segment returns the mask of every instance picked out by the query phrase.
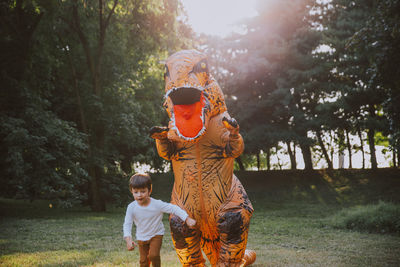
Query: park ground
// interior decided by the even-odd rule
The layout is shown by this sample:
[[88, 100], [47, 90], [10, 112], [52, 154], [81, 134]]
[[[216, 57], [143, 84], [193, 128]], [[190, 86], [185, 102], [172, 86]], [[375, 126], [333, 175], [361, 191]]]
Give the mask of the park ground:
[[[375, 171], [349, 170], [333, 171], [291, 171], [237, 172], [251, 200], [255, 210], [251, 223], [247, 248], [254, 249], [257, 253], [257, 260], [253, 267], [276, 266], [400, 266], [400, 235], [398, 231], [390, 232], [386, 227], [363, 230], [335, 227], [334, 219], [342, 211], [386, 203], [393, 204], [399, 211], [400, 195], [400, 171], [391, 169], [382, 169]], [[122, 224], [126, 207], [109, 206], [107, 212], [99, 213], [91, 212], [87, 207], [77, 207], [65, 210], [57, 207], [52, 201], [47, 200], [30, 202], [22, 200], [0, 199], [0, 266], [138, 266], [138, 251], [126, 252], [122, 234]], [[163, 216], [166, 232], [162, 248], [162, 266], [181, 266], [172, 245], [167, 216]], [[172, 186], [173, 179], [171, 174], [153, 175], [154, 191], [152, 196], [168, 201]]]

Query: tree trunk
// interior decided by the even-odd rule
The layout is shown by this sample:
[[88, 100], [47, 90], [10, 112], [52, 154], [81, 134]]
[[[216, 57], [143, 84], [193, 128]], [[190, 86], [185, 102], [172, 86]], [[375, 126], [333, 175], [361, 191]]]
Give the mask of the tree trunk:
[[243, 171], [245, 170], [245, 168], [242, 161], [240, 156], [236, 158], [236, 162], [238, 163], [239, 167], [240, 170]]
[[309, 143], [307, 142], [307, 133], [306, 131], [299, 134], [304, 137], [302, 138], [305, 140], [306, 140], [299, 143], [302, 153], [305, 166], [305, 170], [311, 170], [313, 169], [312, 156], [312, 155]]
[[297, 169], [297, 165], [296, 152], [296, 144], [294, 140], [293, 145], [293, 153], [294, 157], [295, 169]]
[[333, 130], [332, 132], [331, 130], [329, 134], [331, 139], [330, 139], [332, 146], [331, 144], [330, 151], [330, 156], [332, 167], [333, 170], [334, 160], [334, 153], [335, 155], [334, 146], [334, 138], [332, 134]]
[[345, 131], [347, 140], [347, 142], [346, 142], [349, 155], [349, 168], [352, 169], [352, 152], [350, 140], [349, 133], [346, 129]]
[[397, 167], [396, 162], [396, 149], [397, 148], [393, 147], [393, 167], [396, 168]]
[[370, 128], [368, 131], [368, 138], [370, 151], [371, 157], [371, 168], [373, 169], [377, 169], [377, 163], [375, 147], [374, 139], [375, 131], [373, 128]]
[[77, 74], [75, 69], [73, 65], [68, 52], [69, 61], [73, 78], [78, 107], [80, 116], [81, 126], [83, 131], [86, 135], [86, 140], [88, 147], [87, 155], [89, 160], [89, 170], [88, 172], [91, 179], [89, 183], [90, 185], [90, 193], [89, 191], [90, 199], [90, 203], [92, 211], [105, 211], [106, 208], [104, 199], [101, 195], [100, 188], [100, 178], [102, 173], [102, 169], [92, 163], [94, 157], [92, 148], [93, 144], [92, 138], [97, 138], [89, 135], [88, 128], [87, 124], [79, 91]]
[[[78, 1], [74, 0], [72, 7], [72, 21], [65, 20], [73, 31], [77, 33], [85, 55], [87, 67], [88, 67], [91, 77], [93, 94], [102, 101], [101, 68], [102, 58], [105, 41], [107, 27], [116, 7], [118, 0], [114, 0], [113, 6], [108, 15], [104, 14], [104, 4], [102, 0], [99, 0], [99, 23], [98, 42], [94, 54], [89, 42], [82, 28], [82, 27], [78, 10]], [[105, 135], [105, 127], [101, 121], [97, 119], [94, 123], [93, 135], [88, 135], [88, 145], [93, 146], [91, 150], [92, 157], [90, 159], [89, 174], [91, 178], [90, 184], [91, 204], [91, 209], [94, 211], [105, 211], [105, 200], [101, 193], [101, 180], [104, 173], [103, 168], [94, 162], [94, 157], [98, 157], [97, 153], [102, 153], [104, 147]], [[92, 114], [94, 119], [101, 117], [102, 110], [98, 111], [94, 111], [98, 114]]]
[[266, 150], [266, 156], [267, 170], [271, 170], [271, 163], [270, 161], [271, 153], [270, 149], [272, 148], [268, 147]]
[[316, 131], [317, 139], [319, 144], [321, 148], [326, 161], [327, 161], [328, 167], [328, 169], [333, 169], [333, 165], [332, 162], [329, 157], [328, 153], [324, 144], [322, 138], [320, 131]]
[[[15, 20], [9, 22], [3, 23], [3, 20], [0, 21], [3, 28], [5, 24], [13, 26], [19, 41], [17, 42], [13, 41], [12, 48], [17, 47], [17, 49], [13, 49], [10, 51], [15, 51], [15, 53], [11, 52], [13, 55], [15, 62], [19, 62], [14, 69], [13, 66], [15, 65], [6, 66], [10, 68], [8, 72], [10, 73], [12, 77], [19, 81], [22, 80], [26, 73], [28, 62], [31, 57], [31, 51], [34, 43], [32, 40], [35, 32], [45, 12], [29, 12], [29, 10], [24, 10], [24, 6], [27, 5], [23, 0], [16, 0], [15, 3]], [[6, 48], [9, 46], [7, 44]]]
[[343, 129], [339, 129], [337, 132], [338, 140], [338, 168], [340, 169], [344, 168], [344, 151], [346, 146], [345, 144], [345, 140], [344, 133]]
[[257, 164], [257, 170], [260, 171], [260, 154], [259, 150], [256, 154]]
[[360, 148], [362, 152], [362, 169], [365, 169], [365, 153], [363, 143], [362, 133], [360, 128], [358, 125], [357, 130], [357, 132], [360, 140], [361, 146], [360, 144]]
[[[95, 163], [91, 163], [95, 165], [95, 175], [92, 179], [93, 186], [92, 189], [92, 193], [94, 194], [95, 198], [91, 199], [94, 201], [91, 204], [91, 209], [94, 211], [105, 211], [106, 209], [105, 201], [104, 197], [101, 192], [101, 180], [104, 175], [104, 168]], [[99, 124], [96, 130], [96, 133], [94, 137], [96, 142], [96, 149], [100, 151], [96, 152], [102, 154], [104, 146], [105, 134], [104, 125], [100, 124]], [[102, 159], [105, 156], [101, 156]]]
[[[371, 125], [370, 125], [367, 133], [370, 151], [371, 157], [371, 168], [373, 169], [377, 169], [377, 163], [375, 145], [375, 138], [374, 140], [375, 132], [375, 128]], [[369, 107], [369, 114], [371, 119], [374, 120], [375, 116], [375, 109], [374, 105], [370, 104]]]
[[105, 206], [105, 202], [101, 195], [100, 190], [100, 179], [98, 179], [100, 175], [99, 172], [99, 167], [94, 165], [92, 165], [89, 170], [89, 174], [91, 178], [90, 183], [90, 206], [92, 211], [98, 212], [105, 211], [106, 207]]
[[309, 145], [308, 144], [304, 144], [300, 143], [300, 147], [302, 151], [304, 161], [305, 165], [305, 170], [311, 170], [313, 169], [312, 158], [311, 150]]
[[397, 147], [397, 166], [400, 167], [400, 145], [398, 146]]
[[291, 169], [294, 170], [297, 168], [295, 153], [295, 143], [294, 146], [294, 150], [291, 149], [291, 143], [292, 142], [288, 141], [285, 143], [287, 144], [288, 152], [290, 159], [291, 165]]

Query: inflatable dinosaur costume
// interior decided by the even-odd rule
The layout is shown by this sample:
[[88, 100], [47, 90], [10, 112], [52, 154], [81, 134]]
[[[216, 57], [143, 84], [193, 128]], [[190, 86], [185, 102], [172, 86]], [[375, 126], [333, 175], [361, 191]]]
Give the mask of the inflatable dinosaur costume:
[[246, 250], [249, 225], [253, 208], [241, 183], [233, 173], [234, 158], [238, 157], [244, 149], [243, 139], [239, 133], [239, 127], [235, 120], [229, 116], [221, 89], [209, 72], [206, 55], [194, 50], [184, 50], [174, 54], [167, 59], [165, 77], [165, 101], [164, 106], [170, 118], [169, 127], [152, 127], [150, 136], [156, 140], [156, 144], [159, 155], [165, 159], [172, 161], [175, 180], [171, 198], [171, 202], [186, 210], [190, 216], [196, 220], [197, 224], [195, 229], [190, 229], [176, 216], [170, 216], [170, 224], [173, 242], [180, 260], [183, 266], [205, 266], [201, 248], [213, 266], [247, 266], [255, 261], [256, 255], [254, 251]]

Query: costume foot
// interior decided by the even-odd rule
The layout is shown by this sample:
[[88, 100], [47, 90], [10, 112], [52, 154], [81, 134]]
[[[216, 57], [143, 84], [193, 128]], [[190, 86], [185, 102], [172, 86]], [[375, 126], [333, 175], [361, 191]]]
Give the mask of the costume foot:
[[256, 252], [253, 250], [245, 250], [245, 254], [243, 258], [242, 263], [240, 266], [242, 267], [243, 266], [248, 266], [254, 263], [256, 259]]

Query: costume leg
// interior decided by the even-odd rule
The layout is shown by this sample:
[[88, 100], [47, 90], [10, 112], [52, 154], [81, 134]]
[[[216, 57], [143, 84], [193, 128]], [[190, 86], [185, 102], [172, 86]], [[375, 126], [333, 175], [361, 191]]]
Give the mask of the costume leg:
[[228, 266], [232, 267], [241, 266], [244, 255], [246, 249], [250, 219], [252, 215], [253, 208], [242, 185], [236, 177], [233, 177], [232, 188], [226, 203], [222, 206], [218, 215], [217, 224], [217, 228], [219, 232], [221, 245], [218, 261], [216, 265], [217, 267]]
[[220, 242], [219, 237], [212, 237], [208, 235], [204, 232], [202, 232], [201, 245], [203, 251], [210, 262], [211, 266], [215, 266], [218, 260], [219, 251], [220, 249]]
[[174, 245], [179, 258], [182, 265], [186, 267], [190, 266], [203, 267], [205, 261], [202, 255], [200, 243], [201, 238], [199, 231], [195, 229], [191, 229], [178, 217], [174, 215], [170, 215], [170, 223], [171, 233]]
[[150, 264], [148, 256], [149, 252], [150, 245], [149, 241], [138, 241], [139, 248], [140, 260], [139, 258], [140, 267], [149, 267]]
[[160, 267], [161, 265], [160, 253], [162, 242], [163, 235], [157, 235], [150, 239], [150, 245], [148, 257], [152, 265], [152, 267]]

